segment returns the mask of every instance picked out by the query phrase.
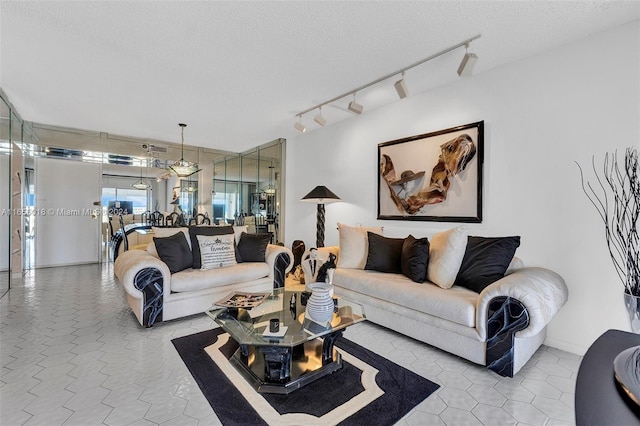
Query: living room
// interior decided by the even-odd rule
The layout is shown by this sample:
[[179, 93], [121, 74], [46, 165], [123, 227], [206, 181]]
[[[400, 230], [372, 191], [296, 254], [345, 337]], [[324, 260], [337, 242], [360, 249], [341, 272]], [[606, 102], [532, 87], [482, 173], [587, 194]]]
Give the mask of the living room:
[[[570, 298], [549, 324], [545, 346], [581, 356], [606, 329], [630, 330], [619, 280], [613, 268], [605, 242], [602, 221], [582, 190], [578, 163], [592, 182], [591, 163], [593, 157], [599, 168], [605, 153], [617, 151], [619, 155], [628, 147], [640, 148], [639, 16], [637, 3], [630, 3], [636, 14], [608, 27], [595, 26], [580, 37], [473, 75], [469, 78], [454, 78], [424, 91], [411, 91], [410, 95], [320, 128], [311, 121], [315, 111], [302, 118], [308, 129], [305, 133], [290, 132], [297, 119], [292, 112], [287, 119], [286, 171], [284, 217], [284, 243], [289, 248], [294, 240], [304, 240], [309, 248], [315, 243], [316, 206], [298, 201], [316, 186], [325, 185], [338, 195], [342, 202], [326, 204], [326, 245], [338, 245], [339, 238], [335, 223], [384, 227], [385, 237], [429, 236], [456, 226], [452, 223], [378, 220], [376, 211], [378, 192], [378, 144], [484, 120], [483, 222], [465, 224], [470, 235], [495, 236], [520, 235], [522, 242], [516, 254], [528, 265], [545, 267], [565, 278]], [[39, 287], [33, 277], [26, 277], [24, 286], [18, 283], [2, 300], [2, 310], [17, 311], [26, 305], [11, 293]], [[170, 334], [178, 336], [212, 327], [209, 317], [174, 322]], [[0, 83], [27, 121], [32, 119], [20, 106], [20, 91]], [[301, 110], [354, 87], [323, 94], [326, 98], [309, 97], [308, 104], [296, 105]], [[132, 327], [118, 326], [123, 335], [160, 332], [163, 328], [146, 330]], [[122, 312], [123, 302], [108, 309], [121, 321], [131, 320], [131, 312]], [[90, 277], [86, 272], [51, 271], [62, 282], [70, 276]], [[468, 51], [475, 51], [482, 62], [482, 50], [472, 43]], [[111, 276], [108, 287], [121, 295]], [[174, 353], [168, 355], [172, 363], [181, 362]], [[14, 424], [23, 424], [30, 416], [26, 415]], [[202, 424], [216, 423], [210, 416]], [[111, 424], [127, 424], [123, 418]], [[96, 124], [95, 132], [107, 129]], [[385, 334], [368, 328], [375, 335]], [[408, 72], [407, 85], [412, 88]], [[170, 117], [176, 122], [183, 117]]]

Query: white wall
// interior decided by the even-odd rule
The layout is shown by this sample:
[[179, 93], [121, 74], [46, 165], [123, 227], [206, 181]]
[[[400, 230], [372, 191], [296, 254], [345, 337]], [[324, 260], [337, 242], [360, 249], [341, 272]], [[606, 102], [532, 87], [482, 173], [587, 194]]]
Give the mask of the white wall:
[[[37, 213], [35, 217], [35, 264], [36, 268], [100, 262], [100, 231], [101, 221], [85, 212], [96, 208], [94, 202], [101, 200], [101, 179], [102, 173], [101, 164], [40, 157], [35, 158], [35, 208]], [[77, 210], [78, 213], [64, 213], [68, 210]]]
[[309, 246], [315, 244], [315, 205], [297, 201], [317, 185], [326, 185], [345, 202], [327, 205], [326, 245], [338, 244], [337, 223], [385, 226], [385, 234], [393, 236], [427, 235], [456, 225], [452, 223], [381, 221], [376, 220], [377, 174], [377, 143], [483, 120], [485, 124], [484, 199], [483, 223], [466, 225], [472, 235], [494, 236], [521, 235], [522, 243], [517, 253], [529, 266], [543, 266], [562, 274], [569, 288], [569, 300], [549, 326], [547, 344], [581, 354], [603, 332], [610, 328], [629, 330], [623, 302], [622, 285], [614, 271], [604, 241], [603, 224], [582, 192], [576, 161], [587, 166], [593, 154], [600, 160], [605, 152], [640, 145], [639, 20], [624, 26], [524, 60], [421, 94], [415, 94], [403, 100], [326, 127], [313, 129], [287, 143], [287, 192], [290, 196], [287, 204], [286, 245], [290, 246], [293, 240], [302, 239]]

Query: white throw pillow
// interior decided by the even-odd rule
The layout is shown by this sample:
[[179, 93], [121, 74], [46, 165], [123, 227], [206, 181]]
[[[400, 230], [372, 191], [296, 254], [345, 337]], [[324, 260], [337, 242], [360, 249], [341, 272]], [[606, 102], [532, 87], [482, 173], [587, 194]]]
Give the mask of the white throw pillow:
[[246, 225], [242, 225], [244, 226], [233, 226], [236, 244], [240, 242], [241, 236], [243, 232], [248, 233], [247, 229], [248, 229]]
[[196, 235], [201, 253], [201, 270], [221, 268], [236, 265], [237, 263], [235, 253], [234, 234], [226, 234], [224, 235], [209, 236], [201, 235]]
[[367, 260], [368, 252], [368, 244], [367, 231], [382, 235], [382, 227], [353, 227], [338, 223], [340, 254], [338, 261], [337, 266], [341, 268], [364, 269]]
[[[190, 249], [191, 249], [191, 240], [189, 235], [189, 231], [187, 227], [165, 228], [156, 227], [152, 227], [153, 233], [152, 237], [161, 238], [168, 237], [173, 235], [179, 232], [183, 232], [186, 238]], [[155, 245], [152, 240], [147, 246], [147, 251], [154, 256], [159, 258]]]
[[453, 286], [461, 265], [466, 250], [468, 235], [466, 228], [463, 225], [434, 235], [430, 240], [429, 260], [427, 274], [428, 280], [443, 288], [447, 289]]

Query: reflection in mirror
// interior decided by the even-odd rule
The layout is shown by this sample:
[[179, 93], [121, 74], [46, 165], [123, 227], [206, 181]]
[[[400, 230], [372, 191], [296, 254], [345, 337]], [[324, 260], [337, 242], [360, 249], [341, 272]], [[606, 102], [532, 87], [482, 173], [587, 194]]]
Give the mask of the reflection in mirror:
[[213, 200], [214, 222], [219, 223], [233, 223], [247, 226], [247, 233], [272, 233], [272, 243], [284, 241], [281, 211], [281, 203], [283, 199], [283, 187], [281, 183], [283, 156], [285, 144], [284, 138], [272, 142], [238, 155], [229, 156], [214, 163], [214, 193]]
[[11, 177], [10, 173], [11, 167], [10, 126], [10, 110], [7, 104], [0, 97], [0, 298], [8, 291], [10, 284], [10, 197]]

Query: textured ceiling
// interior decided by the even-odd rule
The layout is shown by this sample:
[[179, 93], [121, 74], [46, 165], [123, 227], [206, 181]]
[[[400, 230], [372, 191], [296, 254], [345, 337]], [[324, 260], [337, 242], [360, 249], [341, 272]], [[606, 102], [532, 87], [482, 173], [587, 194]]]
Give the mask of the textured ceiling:
[[[476, 74], [640, 18], [640, 2], [529, 1], [521, 2], [474, 1], [376, 2], [309, 1], [301, 2], [90, 1], [17, 2], [2, 0], [0, 4], [0, 84], [24, 119], [35, 122], [179, 143], [178, 122], [186, 122], [185, 143], [239, 152], [279, 137], [290, 138], [298, 133], [292, 128], [296, 113], [408, 65], [477, 34], [483, 35], [469, 49], [479, 56]], [[407, 72], [406, 81], [412, 94], [459, 79], [455, 71], [465, 49], [461, 49]], [[398, 100], [390, 80], [358, 94], [358, 101], [368, 110]], [[323, 115], [332, 123], [352, 117], [344, 109], [350, 98], [323, 108]], [[304, 123], [313, 131], [313, 112], [304, 117]]]

